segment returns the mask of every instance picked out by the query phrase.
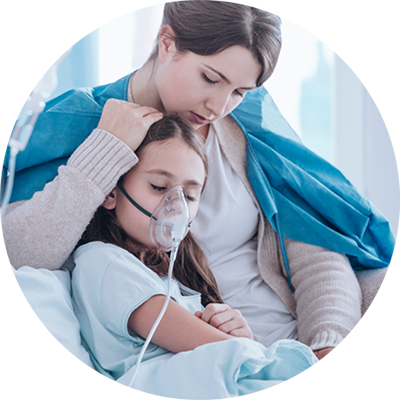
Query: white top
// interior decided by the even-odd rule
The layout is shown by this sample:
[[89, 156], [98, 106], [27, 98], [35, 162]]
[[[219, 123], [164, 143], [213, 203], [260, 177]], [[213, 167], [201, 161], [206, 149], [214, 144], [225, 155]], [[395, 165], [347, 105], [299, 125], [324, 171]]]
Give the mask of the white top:
[[191, 230], [205, 253], [212, 271], [217, 281], [220, 293], [224, 301], [232, 308], [239, 309], [248, 322], [253, 332], [255, 339], [267, 347], [277, 340], [286, 338], [297, 339], [297, 322], [277, 295], [262, 279], [257, 263], [257, 237], [259, 218], [258, 211], [250, 195], [222, 152], [215, 131], [211, 125], [206, 142], [206, 146], [209, 165], [209, 173], [205, 188], [201, 196], [200, 207], [197, 215], [192, 224]]
[[[76, 266], [72, 275], [72, 297], [75, 313], [80, 324], [83, 345], [92, 356], [93, 361], [99, 371], [106, 375], [117, 379], [124, 375], [136, 362], [145, 340], [133, 331], [128, 328], [128, 321], [131, 313], [150, 298], [158, 294], [167, 295], [167, 278], [160, 277], [127, 251], [116, 246], [99, 242], [92, 242], [78, 248], [73, 255]], [[171, 290], [171, 298], [193, 314], [198, 310], [204, 309], [201, 303], [201, 295], [172, 279]], [[144, 355], [143, 361], [164, 355], [171, 352], [151, 342]]]

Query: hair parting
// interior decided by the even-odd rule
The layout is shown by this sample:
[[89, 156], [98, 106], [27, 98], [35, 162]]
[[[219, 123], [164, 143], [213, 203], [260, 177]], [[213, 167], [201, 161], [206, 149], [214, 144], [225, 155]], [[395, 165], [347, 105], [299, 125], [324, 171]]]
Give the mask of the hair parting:
[[[207, 56], [219, 53], [232, 46], [238, 45], [248, 49], [261, 66], [262, 71], [257, 81], [257, 86], [261, 86], [272, 74], [276, 66], [282, 45], [281, 28], [281, 20], [279, 16], [257, 8], [240, 4], [222, 1], [202, 0], [194, 0], [190, 1], [179, 1], [166, 3], [164, 7], [162, 26], [169, 25], [175, 34], [170, 39], [174, 40], [177, 50], [182, 53], [190, 52], [203, 56]], [[158, 53], [158, 43], [159, 33], [150, 59], [154, 61]]]

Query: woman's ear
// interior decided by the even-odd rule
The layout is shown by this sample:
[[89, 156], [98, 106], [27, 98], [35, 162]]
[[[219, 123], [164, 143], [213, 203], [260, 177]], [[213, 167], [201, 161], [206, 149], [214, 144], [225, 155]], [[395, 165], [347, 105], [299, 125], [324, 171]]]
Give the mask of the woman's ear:
[[175, 33], [170, 25], [163, 25], [160, 30], [159, 37], [158, 55], [161, 62], [165, 62], [168, 58], [172, 56], [176, 53], [175, 38]]
[[108, 210], [113, 210], [116, 206], [116, 202], [117, 198], [116, 189], [112, 189], [114, 190], [108, 195], [106, 197], [102, 205], [102, 206]]

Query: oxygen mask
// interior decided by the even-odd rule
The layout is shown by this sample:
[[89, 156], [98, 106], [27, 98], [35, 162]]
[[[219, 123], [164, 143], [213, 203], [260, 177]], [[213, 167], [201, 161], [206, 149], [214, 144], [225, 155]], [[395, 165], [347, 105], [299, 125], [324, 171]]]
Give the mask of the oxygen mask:
[[128, 194], [123, 187], [121, 183], [118, 183], [118, 187], [131, 203], [142, 212], [146, 215], [150, 217], [149, 230], [149, 237], [154, 246], [166, 252], [171, 251], [174, 247], [176, 248], [184, 237], [190, 224], [189, 221], [190, 218], [185, 187], [179, 184], [171, 187], [166, 191], [161, 201], [152, 213], [146, 210], [134, 201]]
[[186, 192], [184, 186], [180, 185], [175, 185], [168, 189], [158, 206], [153, 211], [149, 226], [149, 237], [154, 245], [164, 251], [169, 251], [178, 244], [184, 237], [187, 231], [189, 224], [189, 210], [186, 198]]

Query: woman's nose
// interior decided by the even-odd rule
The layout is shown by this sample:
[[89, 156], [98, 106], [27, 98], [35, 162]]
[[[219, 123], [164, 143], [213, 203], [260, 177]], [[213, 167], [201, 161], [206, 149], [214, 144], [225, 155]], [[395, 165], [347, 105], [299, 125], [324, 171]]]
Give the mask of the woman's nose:
[[225, 95], [220, 94], [220, 95], [213, 97], [212, 97], [207, 100], [205, 105], [207, 109], [211, 111], [212, 115], [215, 117], [220, 117], [224, 115], [226, 111], [229, 102], [230, 96], [231, 95]]

